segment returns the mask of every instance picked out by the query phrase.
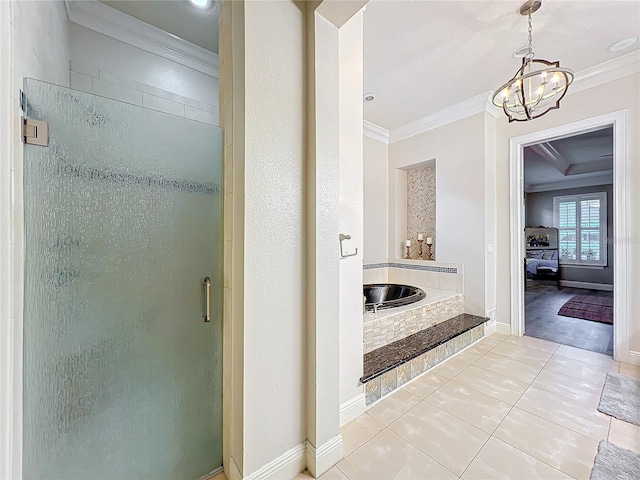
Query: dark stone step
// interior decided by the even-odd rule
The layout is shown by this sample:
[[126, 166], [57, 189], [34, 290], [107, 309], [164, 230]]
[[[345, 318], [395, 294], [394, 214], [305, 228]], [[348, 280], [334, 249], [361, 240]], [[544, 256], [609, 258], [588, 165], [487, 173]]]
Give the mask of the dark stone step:
[[488, 318], [464, 313], [421, 331], [372, 351], [364, 355], [364, 362], [363, 375], [360, 380], [363, 384], [400, 365], [405, 363], [468, 331], [489, 320]]

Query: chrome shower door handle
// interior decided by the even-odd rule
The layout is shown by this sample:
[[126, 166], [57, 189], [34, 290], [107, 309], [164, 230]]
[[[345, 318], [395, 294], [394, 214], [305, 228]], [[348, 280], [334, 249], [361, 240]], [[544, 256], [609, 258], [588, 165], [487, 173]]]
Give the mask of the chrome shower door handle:
[[210, 277], [206, 276], [201, 280], [205, 286], [205, 291], [206, 303], [205, 307], [206, 311], [203, 317], [203, 322], [207, 323], [211, 321], [211, 282]]

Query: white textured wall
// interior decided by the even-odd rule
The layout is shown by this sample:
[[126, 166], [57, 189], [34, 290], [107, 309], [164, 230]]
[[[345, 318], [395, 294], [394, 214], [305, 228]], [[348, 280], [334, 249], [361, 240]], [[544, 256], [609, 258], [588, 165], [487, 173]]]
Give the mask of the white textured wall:
[[[462, 262], [464, 266], [464, 285], [466, 312], [481, 315], [485, 314], [485, 124], [485, 113], [481, 113], [389, 145], [389, 178], [393, 179], [399, 169], [418, 164], [430, 159], [435, 159], [437, 164], [436, 175], [437, 190], [436, 221], [438, 261], [447, 262]], [[390, 227], [402, 223], [402, 218], [396, 218], [397, 206], [392, 203], [390, 209]], [[390, 181], [390, 198], [396, 198], [396, 191], [403, 187], [396, 182]], [[403, 240], [396, 238], [398, 244]]]
[[365, 136], [364, 140], [363, 197], [364, 222], [363, 253], [364, 263], [386, 262], [388, 258], [388, 151], [388, 145]]
[[497, 260], [495, 250], [496, 236], [497, 232], [496, 211], [497, 200], [496, 181], [496, 118], [490, 115], [485, 115], [485, 123], [484, 127], [485, 137], [485, 253], [485, 314], [494, 320], [496, 311], [496, 270]]
[[339, 154], [340, 164], [339, 192], [340, 202], [340, 233], [351, 235], [352, 239], [342, 242], [346, 253], [354, 253], [354, 248], [358, 247], [358, 255], [340, 260], [339, 302], [340, 310], [340, 403], [343, 404], [362, 392], [363, 388], [359, 381], [363, 373], [362, 326], [363, 271], [362, 266], [363, 230], [363, 104], [361, 100], [363, 92], [362, 13], [358, 14], [339, 30], [340, 71], [340, 150]]
[[[531, 122], [516, 122], [509, 124], [505, 118], [499, 117], [497, 124], [496, 142], [497, 154], [497, 230], [496, 247], [497, 265], [498, 317], [499, 322], [510, 324], [510, 253], [509, 172], [509, 139], [515, 137], [620, 110], [628, 110], [627, 139], [628, 143], [629, 163], [628, 174], [630, 186], [629, 202], [625, 207], [632, 213], [629, 217], [630, 236], [626, 239], [619, 239], [615, 241], [628, 242], [630, 256], [628, 263], [631, 274], [631, 282], [627, 287], [631, 295], [631, 313], [640, 312], [640, 296], [633, 293], [640, 291], [640, 246], [640, 200], [640, 137], [637, 132], [640, 132], [640, 74], [634, 74], [608, 83], [568, 95], [562, 101], [561, 108]], [[629, 318], [630, 328], [629, 335], [631, 352], [638, 352], [636, 358], [640, 357], [640, 315], [633, 315]]]
[[251, 2], [244, 5], [245, 35], [244, 92], [247, 109], [244, 128], [245, 143], [244, 168], [244, 405], [244, 477], [304, 442], [305, 388], [304, 246], [305, 224], [303, 199], [306, 126], [306, 83], [305, 14], [293, 1]]
[[81, 26], [70, 23], [71, 45], [71, 70], [97, 78], [100, 70], [112, 73], [118, 76], [178, 95], [194, 99], [210, 105], [219, 106], [218, 79], [112, 38]]
[[14, 11], [14, 70], [16, 81], [21, 86], [21, 77], [30, 77], [63, 86], [69, 86], [70, 41], [69, 24], [64, 3], [60, 1], [11, 1]]

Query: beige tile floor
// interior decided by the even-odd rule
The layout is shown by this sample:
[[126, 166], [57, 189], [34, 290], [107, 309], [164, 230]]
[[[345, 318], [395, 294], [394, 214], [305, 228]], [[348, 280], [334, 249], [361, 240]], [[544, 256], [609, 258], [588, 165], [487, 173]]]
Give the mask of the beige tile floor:
[[[345, 458], [323, 476], [322, 480], [393, 479], [588, 479], [600, 439], [606, 439], [622, 447], [640, 453], [640, 427], [615, 419], [596, 410], [607, 372], [619, 372], [640, 378], [640, 368], [616, 362], [607, 356], [530, 337], [517, 337], [493, 334], [416, 379], [372, 407], [363, 415], [342, 428]], [[298, 475], [297, 480], [309, 479], [308, 472]]]

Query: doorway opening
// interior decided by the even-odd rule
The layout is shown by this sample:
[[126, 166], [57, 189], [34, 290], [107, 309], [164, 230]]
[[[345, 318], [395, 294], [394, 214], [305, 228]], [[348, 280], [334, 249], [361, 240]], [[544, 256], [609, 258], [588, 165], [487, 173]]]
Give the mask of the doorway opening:
[[[612, 205], [613, 223], [613, 235], [607, 234], [615, 250], [613, 261], [613, 354], [616, 361], [629, 361], [629, 328], [628, 319], [630, 308], [627, 287], [630, 281], [629, 258], [629, 249], [627, 240], [629, 233], [629, 216], [625, 206], [630, 190], [628, 175], [628, 157], [626, 139], [627, 111], [619, 111], [512, 138], [510, 142], [510, 238], [511, 252], [510, 256], [511, 274], [511, 334], [518, 336], [525, 335], [525, 260], [527, 247], [524, 236], [525, 230], [525, 148], [543, 142], [552, 142], [566, 138], [611, 128], [613, 132], [613, 149], [612, 153], [613, 183]], [[558, 252], [561, 247], [560, 228], [558, 234]]]
[[613, 268], [615, 251], [612, 239], [614, 230], [613, 193], [615, 188], [613, 174], [613, 126], [606, 126], [600, 129], [549, 141], [543, 141], [524, 147], [524, 154], [525, 294], [525, 335], [539, 338], [613, 356]]

